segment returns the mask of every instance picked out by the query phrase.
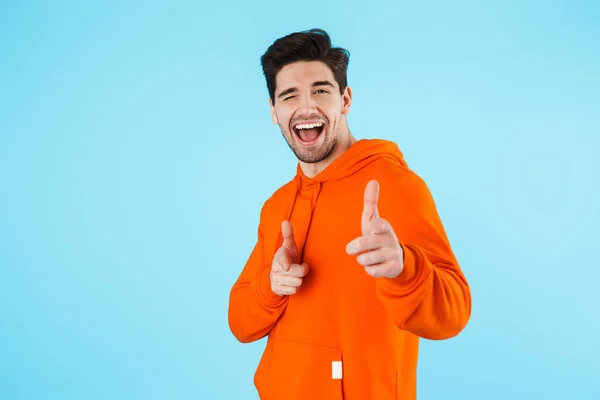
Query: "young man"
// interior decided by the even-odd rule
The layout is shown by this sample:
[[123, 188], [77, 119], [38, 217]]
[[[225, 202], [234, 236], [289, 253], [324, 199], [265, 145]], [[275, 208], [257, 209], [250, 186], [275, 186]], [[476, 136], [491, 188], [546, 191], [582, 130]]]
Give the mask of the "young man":
[[245, 344], [268, 336], [265, 351], [254, 376], [254, 382], [262, 400], [384, 400], [416, 398], [416, 373], [419, 338], [438, 340], [454, 337], [464, 328], [471, 315], [470, 289], [450, 246], [431, 195], [424, 181], [408, 168], [398, 147], [392, 142], [375, 139], [356, 140], [349, 131], [346, 117], [351, 107], [352, 93], [345, 80], [349, 56], [347, 50], [331, 47], [330, 37], [321, 29], [290, 34], [275, 41], [261, 59], [270, 97], [271, 116], [299, 161], [294, 178], [275, 192], [265, 203], [260, 214], [257, 243], [230, 294], [229, 325], [236, 338]]

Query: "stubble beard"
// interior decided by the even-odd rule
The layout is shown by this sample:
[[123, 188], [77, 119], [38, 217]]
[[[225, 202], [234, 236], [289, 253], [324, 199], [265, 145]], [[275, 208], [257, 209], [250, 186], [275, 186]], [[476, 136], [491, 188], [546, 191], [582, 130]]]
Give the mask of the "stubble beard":
[[298, 144], [298, 138], [295, 132], [289, 132], [288, 129], [280, 125], [280, 130], [289, 147], [295, 155], [297, 159], [305, 163], [317, 163], [327, 158], [334, 149], [336, 144], [339, 130], [339, 123], [334, 127], [328, 125], [325, 131], [320, 134], [325, 136], [323, 142], [316, 148], [312, 149], [302, 148], [302, 145]]

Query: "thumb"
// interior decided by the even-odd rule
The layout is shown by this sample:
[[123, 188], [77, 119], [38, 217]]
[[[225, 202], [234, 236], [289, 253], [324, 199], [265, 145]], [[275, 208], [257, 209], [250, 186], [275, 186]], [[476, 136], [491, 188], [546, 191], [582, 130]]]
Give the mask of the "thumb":
[[364, 204], [362, 218], [362, 227], [363, 233], [365, 235], [370, 222], [374, 219], [379, 217], [378, 208], [377, 206], [379, 194], [379, 183], [375, 180], [371, 180], [367, 185], [364, 194]]

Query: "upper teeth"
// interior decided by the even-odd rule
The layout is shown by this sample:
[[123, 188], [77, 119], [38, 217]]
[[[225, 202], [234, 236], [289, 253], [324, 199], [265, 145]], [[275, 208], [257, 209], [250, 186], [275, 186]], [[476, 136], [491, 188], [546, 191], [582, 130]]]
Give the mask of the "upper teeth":
[[320, 127], [324, 124], [322, 123], [316, 123], [312, 124], [302, 124], [296, 125], [296, 127], [295, 128], [299, 130], [300, 129], [310, 129], [318, 127]]

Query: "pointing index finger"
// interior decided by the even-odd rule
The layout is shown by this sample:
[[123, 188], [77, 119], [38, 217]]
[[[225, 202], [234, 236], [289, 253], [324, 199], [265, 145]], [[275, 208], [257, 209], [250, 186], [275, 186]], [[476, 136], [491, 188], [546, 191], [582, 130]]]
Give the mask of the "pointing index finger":
[[377, 206], [379, 194], [379, 183], [375, 180], [370, 180], [367, 185], [364, 194], [364, 205], [362, 219], [364, 228], [366, 223], [367, 223], [373, 219], [379, 217], [378, 208]]

